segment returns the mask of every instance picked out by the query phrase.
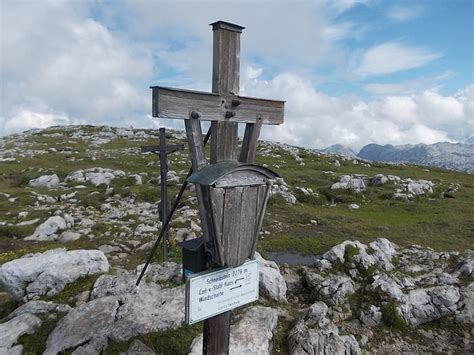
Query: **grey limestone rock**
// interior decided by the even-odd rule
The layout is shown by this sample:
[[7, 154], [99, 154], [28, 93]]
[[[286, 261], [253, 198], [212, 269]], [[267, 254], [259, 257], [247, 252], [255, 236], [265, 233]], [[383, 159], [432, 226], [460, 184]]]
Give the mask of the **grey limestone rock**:
[[470, 324], [474, 324], [474, 284], [472, 281], [470, 284], [460, 289], [461, 300], [459, 304], [459, 310], [456, 314], [455, 321], [459, 323]]
[[315, 273], [306, 270], [305, 274], [305, 278], [308, 285], [311, 290], [311, 294], [314, 299], [323, 301], [329, 305], [338, 305], [344, 303], [346, 299], [346, 296], [355, 292], [355, 285], [349, 276], [341, 274], [324, 277]]
[[[247, 309], [238, 317], [233, 325], [231, 325], [229, 351], [230, 354], [255, 355], [267, 355], [271, 354], [271, 340], [278, 321], [278, 311], [269, 307], [255, 306]], [[202, 335], [193, 340], [191, 347], [190, 355], [198, 355], [202, 354]]]
[[30, 313], [26, 313], [18, 316], [4, 323], [0, 324], [0, 354], [16, 354], [21, 355], [23, 352], [23, 346], [17, 343], [19, 337], [25, 334], [30, 334], [34, 332], [42, 323], [40, 319], [36, 316]]
[[458, 306], [457, 304], [460, 299], [460, 293], [458, 288], [453, 286], [437, 286], [432, 288], [412, 290], [405, 298], [400, 308], [402, 315], [407, 323], [408, 324], [414, 326], [428, 322], [445, 316], [454, 314]]
[[318, 302], [309, 308], [307, 315], [301, 319], [289, 333], [288, 339], [290, 354], [295, 355], [317, 355], [322, 354], [326, 355], [339, 354], [361, 354], [361, 349], [354, 335], [340, 335], [338, 327], [325, 317], [327, 309], [322, 302]]
[[53, 175], [44, 175], [39, 177], [35, 179], [30, 180], [28, 184], [31, 187], [40, 187], [53, 188], [58, 186], [60, 182], [59, 177], [55, 174], [51, 174]]
[[66, 315], [59, 322], [48, 338], [45, 354], [55, 354], [68, 349], [81, 348], [75, 349], [76, 353], [99, 353], [105, 349], [109, 339], [116, 341], [124, 341], [141, 334], [178, 328], [184, 320], [184, 286], [168, 289], [163, 289], [154, 283], [143, 283], [137, 291], [134, 284], [136, 280], [135, 274], [123, 272], [120, 276], [104, 275], [95, 282], [90, 301], [80, 305]]
[[67, 222], [63, 217], [59, 216], [52, 216], [45, 221], [36, 228], [34, 233], [30, 236], [24, 238], [25, 240], [40, 241], [45, 241], [54, 240], [58, 239], [60, 231], [67, 229]]
[[43, 253], [29, 254], [21, 258], [3, 264], [0, 268], [0, 280], [5, 286], [10, 294], [16, 299], [26, 301], [33, 299], [41, 295], [53, 295], [61, 291], [68, 283], [72, 282], [80, 277], [88, 275], [107, 272], [109, 268], [109, 264], [106, 257], [101, 251], [95, 250], [79, 250], [67, 251], [64, 249], [54, 249]]
[[[146, 271], [145, 276], [150, 280], [154, 282], [167, 281], [180, 281], [182, 272], [182, 265], [172, 262], [167, 261], [160, 264], [155, 264], [153, 263], [149, 265]], [[135, 271], [138, 276], [145, 264], [142, 264], [137, 267]]]
[[278, 266], [275, 262], [263, 259], [261, 255], [257, 251], [254, 256], [259, 262], [260, 271], [259, 275], [260, 279], [260, 291], [263, 295], [279, 302], [285, 302], [287, 301], [286, 297], [287, 287], [285, 279], [281, 274]]
[[155, 355], [155, 352], [143, 343], [137, 339], [134, 339], [130, 345], [130, 346], [128, 350], [124, 355]]
[[345, 175], [341, 176], [340, 181], [331, 185], [331, 189], [333, 190], [338, 189], [343, 189], [350, 190], [354, 192], [358, 193], [362, 192], [366, 190], [366, 185], [363, 179], [361, 178], [355, 177], [348, 175]]
[[377, 326], [381, 324], [382, 318], [382, 313], [380, 307], [378, 307], [374, 305], [370, 305], [368, 308], [364, 309], [361, 310], [360, 319], [361, 322], [366, 325], [370, 327]]
[[41, 314], [54, 312], [57, 313], [68, 313], [73, 308], [66, 304], [57, 304], [40, 300], [36, 301], [30, 301], [22, 305], [13, 311], [8, 317], [10, 319], [27, 313], [32, 314]]
[[400, 302], [404, 299], [404, 294], [402, 290], [404, 287], [403, 283], [399, 280], [386, 274], [379, 274], [374, 276], [374, 280], [370, 286], [369, 284], [369, 290], [374, 291], [381, 290], [387, 297], [389, 299], [395, 300]]

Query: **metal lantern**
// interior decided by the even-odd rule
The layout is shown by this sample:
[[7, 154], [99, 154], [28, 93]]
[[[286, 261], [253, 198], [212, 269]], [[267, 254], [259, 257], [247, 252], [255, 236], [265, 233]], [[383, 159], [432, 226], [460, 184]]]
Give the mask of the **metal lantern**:
[[212, 260], [216, 265], [235, 267], [244, 263], [248, 258], [252, 258], [255, 252], [257, 239], [260, 231], [269, 195], [272, 179], [279, 176], [269, 169], [258, 165], [228, 161], [224, 161], [204, 167], [189, 177], [188, 181], [201, 186], [207, 206], [209, 224], [210, 226], [206, 240], [206, 249], [211, 254]]

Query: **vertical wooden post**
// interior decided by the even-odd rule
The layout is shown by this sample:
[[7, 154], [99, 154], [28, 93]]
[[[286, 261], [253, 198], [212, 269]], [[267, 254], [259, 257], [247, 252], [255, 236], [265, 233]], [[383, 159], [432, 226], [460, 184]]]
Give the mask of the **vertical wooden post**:
[[[219, 21], [215, 23], [211, 24], [213, 29], [213, 61], [212, 92], [222, 94], [231, 94], [238, 95], [239, 91], [240, 67], [240, 35], [244, 27]], [[211, 154], [210, 159], [211, 163], [215, 163], [226, 160], [237, 161], [238, 135], [238, 124], [229, 122], [219, 122], [213, 121], [211, 124]], [[203, 342], [203, 354], [209, 355], [222, 354], [229, 354], [230, 320], [230, 312], [229, 311], [204, 321]], [[227, 102], [220, 102], [228, 109], [229, 115], [232, 115], [232, 104]]]
[[[161, 188], [160, 192], [161, 196], [161, 204], [160, 215], [163, 225], [167, 219], [168, 213], [167, 188], [167, 176], [168, 168], [167, 164], [166, 143], [166, 137], [165, 128], [159, 128], [160, 150], [160, 166]], [[163, 235], [163, 260], [164, 262], [167, 256], [167, 251], [168, 233], [166, 230]]]
[[[212, 92], [222, 94], [231, 94], [238, 95], [239, 91], [240, 69], [240, 35], [244, 27], [219, 21], [215, 23], [211, 24], [213, 28], [213, 61]], [[238, 132], [238, 124], [227, 122], [211, 122], [211, 163], [227, 160], [237, 161]], [[227, 107], [230, 116], [232, 114], [232, 104], [227, 102], [220, 103]]]

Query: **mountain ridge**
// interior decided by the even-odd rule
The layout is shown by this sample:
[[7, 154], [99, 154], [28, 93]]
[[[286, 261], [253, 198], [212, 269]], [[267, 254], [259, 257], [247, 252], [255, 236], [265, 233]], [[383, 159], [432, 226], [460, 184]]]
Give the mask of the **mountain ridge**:
[[389, 145], [369, 144], [363, 147], [357, 155], [360, 158], [373, 161], [403, 163], [411, 163], [439, 167], [454, 170], [469, 172], [474, 172], [474, 146], [471, 144], [443, 142], [439, 142], [429, 145], [425, 144]]

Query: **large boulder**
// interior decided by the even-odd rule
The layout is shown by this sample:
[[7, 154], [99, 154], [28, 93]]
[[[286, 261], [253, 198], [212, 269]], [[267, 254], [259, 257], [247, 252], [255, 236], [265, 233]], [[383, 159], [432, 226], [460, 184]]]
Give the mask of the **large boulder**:
[[23, 354], [23, 346], [18, 343], [18, 338], [23, 335], [33, 333], [42, 323], [40, 319], [34, 315], [27, 313], [14, 318], [4, 323], [0, 324], [0, 354], [19, 355]]
[[59, 216], [52, 216], [44, 222], [37, 227], [32, 235], [25, 238], [25, 240], [36, 241], [46, 241], [55, 240], [59, 238], [59, 233], [64, 230], [68, 228], [66, 221], [63, 217]]
[[26, 303], [15, 309], [12, 313], [8, 315], [8, 319], [14, 318], [24, 314], [41, 314], [54, 312], [55, 313], [66, 313], [73, 309], [72, 307], [66, 304], [56, 304], [52, 302], [48, 302], [40, 300], [30, 301]]
[[[269, 355], [271, 352], [271, 340], [278, 321], [278, 312], [274, 308], [259, 306], [255, 306], [247, 309], [240, 315], [237, 318], [235, 322], [230, 329], [229, 354], [255, 355]], [[190, 355], [198, 355], [202, 354], [203, 342], [202, 334], [199, 337], [195, 338], [191, 346]]]
[[56, 327], [50, 334], [47, 340], [47, 348], [44, 354], [49, 355], [76, 348], [75, 353], [101, 353], [107, 346], [108, 340], [119, 341], [125, 341], [139, 335], [178, 328], [184, 320], [184, 286], [168, 289], [162, 289], [159, 285], [152, 283], [142, 283], [139, 290], [135, 289], [136, 274], [123, 272], [119, 275], [103, 275], [96, 281], [90, 296], [91, 300], [78, 306], [59, 321]]
[[45, 295], [51, 296], [63, 290], [67, 283], [72, 282], [81, 277], [93, 274], [108, 272], [109, 267], [109, 263], [103, 252], [96, 250], [79, 250], [67, 251], [64, 249], [54, 249], [43, 253], [29, 254], [21, 258], [3, 264], [0, 268], [0, 281], [4, 284], [8, 291], [15, 299], [26, 301], [37, 298], [38, 296]]
[[460, 295], [461, 293], [461, 300], [459, 303], [459, 309], [457, 313], [455, 318], [458, 323], [470, 324], [474, 324], [474, 283], [472, 282], [464, 288], [461, 288]]
[[345, 241], [333, 247], [322, 256], [316, 263], [317, 268], [321, 271], [326, 271], [331, 269], [334, 265], [334, 263], [346, 263], [346, 249], [349, 247], [356, 248], [357, 251], [352, 260], [357, 266], [365, 270], [369, 269], [371, 267], [381, 268], [389, 271], [393, 270], [392, 258], [396, 255], [398, 246], [384, 238], [379, 238], [372, 242], [368, 246], [358, 241]]
[[330, 305], [339, 305], [345, 302], [347, 296], [355, 292], [355, 285], [351, 278], [342, 274], [332, 275], [325, 277], [316, 273], [307, 270], [304, 275], [307, 284], [311, 291], [311, 295], [313, 299], [323, 301]]
[[79, 170], [74, 172], [70, 174], [65, 178], [65, 182], [77, 182], [81, 183], [88, 182], [96, 186], [103, 184], [108, 185], [117, 177], [126, 177], [126, 172], [119, 170], [115, 170], [103, 168], [93, 168], [85, 170]]
[[362, 192], [366, 190], [366, 185], [363, 179], [361, 178], [355, 177], [348, 175], [345, 175], [341, 176], [340, 181], [331, 185], [331, 189], [333, 190], [340, 189], [350, 190], [353, 192], [358, 193]]
[[35, 179], [30, 180], [28, 184], [31, 187], [38, 187], [53, 188], [58, 186], [60, 182], [59, 177], [55, 174], [51, 174], [53, 175], [44, 175], [39, 177]]
[[256, 252], [254, 257], [259, 261], [260, 275], [259, 273], [260, 282], [259, 286], [260, 288], [260, 292], [265, 296], [279, 302], [287, 302], [286, 295], [287, 287], [286, 282], [284, 278], [281, 274], [278, 266], [275, 262], [263, 259], [260, 254]]
[[439, 286], [431, 288], [412, 290], [405, 298], [400, 308], [403, 316], [407, 324], [414, 326], [426, 323], [445, 316], [454, 314], [458, 306], [457, 304], [460, 299], [460, 293], [458, 288], [453, 286]]
[[361, 349], [354, 335], [340, 335], [337, 326], [330, 321], [326, 316], [328, 308], [323, 302], [317, 302], [310, 307], [307, 313], [295, 326], [290, 332], [288, 338], [290, 353], [295, 355], [322, 354], [326, 355], [339, 354], [361, 354]]

